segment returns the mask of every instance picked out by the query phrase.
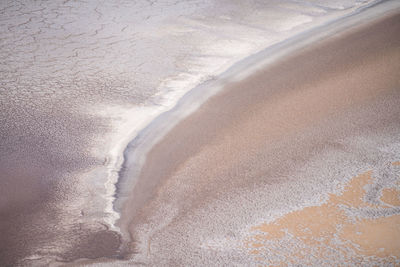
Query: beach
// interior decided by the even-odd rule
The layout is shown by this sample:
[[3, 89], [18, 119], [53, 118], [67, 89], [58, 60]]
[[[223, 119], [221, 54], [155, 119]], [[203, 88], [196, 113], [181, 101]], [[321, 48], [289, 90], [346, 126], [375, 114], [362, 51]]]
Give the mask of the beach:
[[[370, 23], [341, 32], [286, 56], [243, 80], [227, 84], [222, 91], [210, 98], [193, 113], [182, 120], [151, 148], [130, 197], [123, 208], [122, 215], [130, 218], [126, 224], [133, 240], [131, 245], [136, 254], [132, 259], [152, 265], [213, 265], [227, 264], [240, 265], [333, 264], [399, 264], [397, 239], [388, 239], [379, 246], [371, 247], [380, 237], [371, 238], [360, 230], [370, 223], [373, 231], [388, 231], [387, 235], [399, 236], [399, 212], [398, 199], [399, 149], [400, 81], [398, 75], [400, 67], [400, 15], [395, 13]], [[369, 171], [369, 181], [349, 186], [353, 178]], [[392, 192], [390, 205], [381, 199], [381, 193], [385, 190]], [[340, 199], [346, 191], [350, 200], [330, 200], [335, 196]], [[312, 213], [307, 215], [307, 209], [321, 209]], [[326, 222], [326, 214], [332, 217], [333, 222]], [[299, 231], [309, 232], [304, 239]], [[337, 215], [328, 209], [335, 209]], [[351, 225], [344, 230], [346, 223]]]

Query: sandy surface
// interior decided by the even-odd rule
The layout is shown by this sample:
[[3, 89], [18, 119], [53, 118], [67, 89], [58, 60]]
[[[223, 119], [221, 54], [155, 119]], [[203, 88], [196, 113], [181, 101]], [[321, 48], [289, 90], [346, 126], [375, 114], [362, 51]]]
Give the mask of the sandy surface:
[[398, 229], [398, 164], [400, 152], [400, 82], [399, 78], [400, 60], [400, 15], [396, 14], [365, 26], [333, 36], [320, 43], [303, 49], [298, 53], [285, 58], [242, 81], [229, 84], [221, 93], [207, 101], [201, 108], [178, 124], [151, 150], [130, 198], [125, 205], [123, 213], [131, 218], [129, 229], [133, 239], [132, 248], [136, 253], [133, 261], [157, 265], [244, 265], [297, 263], [302, 264], [399, 264]]
[[1, 0], [0, 5], [0, 259], [0, 266], [20, 265], [41, 266], [56, 262], [69, 262], [83, 258], [118, 258], [122, 255], [119, 249], [121, 233], [115, 223], [119, 216], [118, 209], [114, 209], [115, 194], [126, 146], [145, 127], [161, 114], [174, 107], [185, 93], [225, 72], [239, 61], [292, 37], [369, 9], [376, 11], [374, 4], [382, 0], [266, 0], [233, 1], [229, 0], [127, 0], [111, 1], [27, 0], [23, 1]]
[[[317, 257], [323, 260], [329, 259], [333, 262], [340, 262], [348, 264], [355, 262], [364, 264], [368, 263], [368, 257], [375, 257], [379, 259], [381, 264], [399, 264], [400, 246], [399, 239], [400, 239], [399, 186], [384, 188], [378, 204], [373, 204], [364, 200], [366, 195], [365, 186], [373, 183], [372, 171], [368, 171], [352, 179], [341, 194], [331, 194], [328, 201], [319, 206], [308, 207], [288, 214], [272, 222], [259, 225], [252, 228], [253, 235], [245, 240], [245, 247], [250, 249], [250, 253], [255, 255], [254, 260], [269, 266], [301, 263], [312, 264]], [[345, 209], [368, 210], [372, 212], [380, 210], [390, 216], [379, 215], [372, 217], [366, 217], [360, 216], [355, 219], [347, 213]], [[285, 242], [287, 238], [298, 241], [296, 246], [287, 246]], [[395, 214], [391, 214], [391, 209], [395, 209]], [[332, 258], [340, 256], [340, 260]]]

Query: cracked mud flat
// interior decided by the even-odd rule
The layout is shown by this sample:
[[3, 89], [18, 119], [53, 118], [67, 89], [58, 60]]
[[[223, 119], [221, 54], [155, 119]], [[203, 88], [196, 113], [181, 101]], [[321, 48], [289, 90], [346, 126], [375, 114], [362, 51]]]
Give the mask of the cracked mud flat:
[[[278, 261], [260, 248], [259, 253], [266, 261], [260, 261], [247, 245], [256, 228], [306, 205], [317, 206], [329, 200], [326, 193], [339, 194], [352, 176], [394, 160], [398, 154], [398, 123], [390, 119], [396, 118], [397, 92], [382, 94], [383, 90], [363, 96], [354, 109], [371, 118], [371, 124], [352, 124], [358, 115], [346, 116], [343, 125], [368, 129], [363, 136], [360, 129], [346, 137], [350, 140], [317, 141], [316, 156], [307, 164], [297, 158], [297, 154], [315, 155], [310, 152], [280, 152], [287, 144], [278, 142], [267, 154], [244, 148], [252, 133], [242, 133], [239, 142], [209, 128], [189, 130], [182, 140], [198, 142], [197, 138], [201, 135], [200, 146], [214, 142], [221, 154], [202, 148], [207, 157], [199, 153], [194, 159], [184, 142], [178, 141], [179, 148], [169, 150], [168, 163], [172, 166], [184, 158], [188, 160], [177, 175], [174, 169], [159, 172], [152, 181], [164, 181], [152, 185], [134, 196], [140, 200], [130, 206], [114, 205], [116, 184], [124, 161], [123, 151], [131, 140], [140, 135], [142, 129], [159, 115], [171, 109], [184, 94], [199, 85], [215, 80], [236, 62], [290, 38], [360, 11], [379, 1], [214, 1], [130, 1], [108, 2], [86, 1], [1, 1], [0, 6], [0, 74], [0, 242], [0, 265], [8, 266], [58, 264], [80, 263], [85, 264], [123, 264], [146, 263], [150, 265], [248, 265]], [[383, 196], [375, 200], [396, 205], [396, 186], [380, 183], [374, 190]], [[224, 105], [213, 111], [210, 118], [218, 117], [222, 131], [229, 133], [229, 107]], [[261, 175], [249, 162], [254, 159], [272, 169], [280, 158], [281, 169], [269, 175], [267, 171]], [[382, 55], [390, 62], [398, 60], [389, 43]], [[117, 196], [129, 202], [131, 186], [128, 182]], [[255, 128], [244, 116], [231, 127]], [[128, 218], [142, 208], [145, 212], [128, 223], [120, 213], [125, 210]], [[391, 64], [386, 67], [367, 63], [387, 73], [397, 70]], [[241, 110], [258, 113], [257, 105], [243, 104]], [[271, 110], [281, 110], [274, 103], [276, 89], [271, 89]], [[246, 93], [226, 98], [233, 102], [248, 98]], [[356, 146], [345, 153], [340, 149], [347, 141]], [[198, 90], [197, 97], [203, 101], [210, 92]], [[297, 176], [288, 170], [299, 165], [303, 166]], [[168, 190], [154, 194], [154, 185]], [[285, 182], [301, 177], [305, 179], [298, 183]], [[236, 155], [243, 155], [237, 164], [232, 165]], [[133, 243], [129, 243], [128, 229], [133, 236]], [[134, 190], [142, 189], [143, 178]], [[298, 139], [308, 140], [307, 132]], [[369, 109], [363, 105], [368, 101], [372, 101]], [[321, 148], [335, 149], [331, 154]], [[202, 168], [211, 170], [203, 176]], [[265, 138], [262, 130], [256, 137]], [[219, 174], [228, 175], [213, 181]], [[231, 176], [245, 179], [224, 179]], [[138, 254], [129, 255], [131, 248]], [[373, 258], [371, 262], [385, 262]], [[395, 7], [396, 1], [387, 1]], [[273, 194], [275, 200], [267, 203]], [[166, 197], [162, 204], [157, 202]]]

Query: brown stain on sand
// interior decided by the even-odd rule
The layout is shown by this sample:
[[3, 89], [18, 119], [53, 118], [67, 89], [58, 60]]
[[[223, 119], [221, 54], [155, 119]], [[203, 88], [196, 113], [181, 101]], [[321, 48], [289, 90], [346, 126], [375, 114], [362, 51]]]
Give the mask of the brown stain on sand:
[[[383, 188], [380, 199], [382, 205], [371, 204], [364, 201], [365, 191], [364, 186], [373, 182], [372, 171], [368, 171], [350, 180], [341, 194], [331, 194], [327, 202], [319, 206], [308, 207], [290, 213], [270, 223], [264, 223], [254, 227], [250, 230], [258, 232], [245, 241], [245, 247], [250, 250], [250, 253], [257, 256], [257, 262], [261, 259], [268, 265], [280, 265], [281, 262], [272, 260], [268, 257], [262, 258], [262, 253], [267, 251], [287, 258], [287, 263], [295, 263], [299, 260], [307, 262], [307, 257], [311, 255], [322, 258], [328, 255], [332, 255], [332, 251], [352, 261], [355, 256], [361, 259], [367, 256], [377, 257], [388, 263], [394, 263], [399, 260], [400, 250], [400, 214], [375, 218], [351, 218], [342, 207], [357, 208], [381, 208], [400, 207], [400, 191], [396, 188]], [[300, 247], [287, 249], [287, 245], [282, 239], [289, 236], [302, 244]], [[400, 165], [396, 162], [391, 165]], [[350, 250], [353, 256], [348, 255]]]

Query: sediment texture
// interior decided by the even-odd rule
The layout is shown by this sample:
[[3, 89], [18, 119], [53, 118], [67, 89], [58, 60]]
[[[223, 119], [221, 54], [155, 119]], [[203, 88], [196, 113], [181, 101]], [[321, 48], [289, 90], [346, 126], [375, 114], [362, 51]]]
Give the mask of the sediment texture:
[[399, 234], [399, 172], [398, 163], [400, 152], [400, 83], [398, 72], [400, 65], [400, 16], [396, 14], [385, 19], [329, 38], [269, 66], [243, 81], [232, 83], [171, 130], [150, 152], [131, 196], [123, 212], [131, 215], [130, 231], [135, 241], [132, 245], [137, 251], [133, 261], [154, 265], [195, 266], [248, 265], [302, 264], [306, 265], [399, 264], [399, 247], [396, 241]]
[[122, 153], [127, 143], [148, 123], [159, 114], [171, 108], [183, 94], [204, 81], [214, 78], [240, 59], [296, 34], [349, 14], [374, 1], [209, 1], [205, 0], [185, 1], [52, 1], [4, 1], [0, 2], [0, 244], [0, 265], [43, 265], [56, 261], [67, 263], [80, 258], [119, 258], [126, 255], [120, 250], [121, 236], [115, 223], [119, 215], [113, 208], [115, 186], [123, 159]]

